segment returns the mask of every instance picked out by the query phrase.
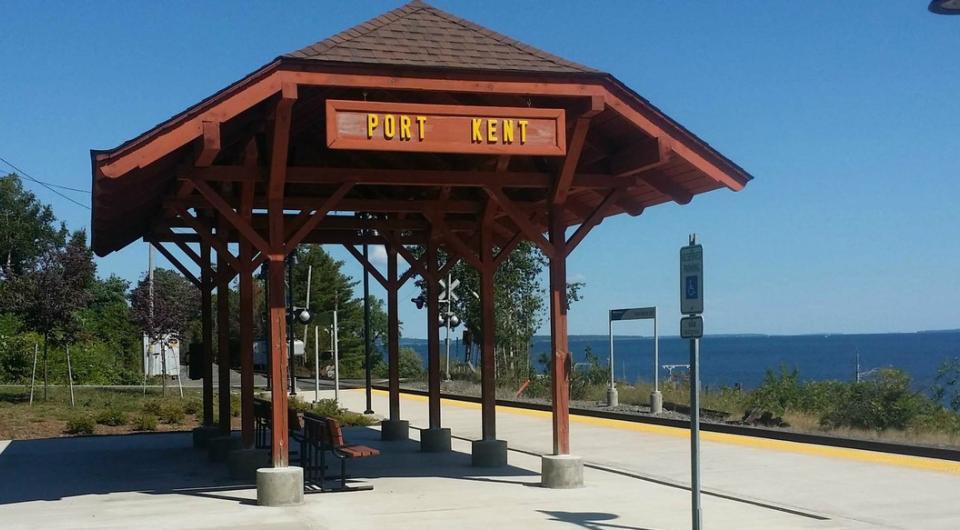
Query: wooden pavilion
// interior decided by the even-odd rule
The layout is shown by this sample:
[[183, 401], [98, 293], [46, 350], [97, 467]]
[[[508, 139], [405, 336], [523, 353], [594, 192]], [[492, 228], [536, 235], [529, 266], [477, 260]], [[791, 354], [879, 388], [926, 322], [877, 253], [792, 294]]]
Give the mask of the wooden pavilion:
[[[228, 315], [227, 296], [211, 309], [211, 291], [225, 292], [234, 277], [239, 277], [242, 445], [250, 449], [254, 444], [252, 327], [252, 274], [267, 262], [272, 398], [272, 466], [288, 467], [286, 318], [283, 259], [301, 243], [342, 244], [363, 262], [355, 244], [384, 244], [388, 258], [385, 274], [362, 262], [388, 293], [389, 418], [382, 429], [385, 439], [406, 438], [406, 424], [401, 421], [398, 372], [398, 288], [415, 274], [426, 280], [428, 317], [429, 427], [420, 435], [425, 450], [449, 450], [449, 431], [441, 428], [438, 281], [458, 259], [476, 268], [481, 279], [482, 440], [473, 446], [482, 463], [506, 462], [506, 443], [496, 442], [493, 293], [495, 269], [521, 240], [534, 242], [549, 260], [553, 448], [555, 455], [569, 455], [568, 396], [570, 357], [567, 341], [566, 258], [604, 217], [623, 214], [638, 216], [647, 208], [669, 202], [688, 204], [695, 195], [722, 188], [742, 190], [751, 176], [611, 75], [546, 53], [416, 0], [320, 42], [279, 57], [244, 78], [116, 148], [92, 153], [93, 190], [92, 245], [101, 257], [141, 239], [152, 244], [203, 291], [204, 421], [213, 427], [213, 313], [219, 321], [219, 428], [226, 434], [230, 426]], [[170, 253], [173, 244], [202, 271], [196, 277]], [[404, 272], [397, 268], [400, 256], [410, 265]], [[422, 247], [422, 258], [415, 258], [410, 246]], [[437, 253], [451, 257], [440, 264]]]

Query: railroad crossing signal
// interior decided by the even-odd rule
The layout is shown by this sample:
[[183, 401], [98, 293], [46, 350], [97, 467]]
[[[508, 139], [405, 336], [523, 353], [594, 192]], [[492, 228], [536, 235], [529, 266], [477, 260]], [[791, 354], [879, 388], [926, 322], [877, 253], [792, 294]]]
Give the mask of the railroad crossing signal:
[[445, 281], [441, 279], [439, 282], [442, 290], [439, 302], [445, 302], [449, 300], [451, 302], [455, 302], [459, 300], [458, 295], [454, 292], [456, 288], [460, 285], [460, 281], [457, 279], [453, 279], [450, 283], [449, 290]]

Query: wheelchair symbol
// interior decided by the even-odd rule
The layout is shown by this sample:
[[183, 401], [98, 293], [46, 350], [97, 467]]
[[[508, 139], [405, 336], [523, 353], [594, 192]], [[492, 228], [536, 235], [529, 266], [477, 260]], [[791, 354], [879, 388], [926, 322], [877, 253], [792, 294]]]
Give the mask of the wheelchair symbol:
[[686, 276], [685, 287], [686, 298], [691, 299], [695, 299], [699, 297], [698, 279], [697, 276]]

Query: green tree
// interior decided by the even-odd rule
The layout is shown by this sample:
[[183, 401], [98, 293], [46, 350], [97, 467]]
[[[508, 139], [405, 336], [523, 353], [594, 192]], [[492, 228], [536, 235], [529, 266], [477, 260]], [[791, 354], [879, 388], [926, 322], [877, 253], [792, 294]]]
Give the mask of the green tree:
[[[159, 268], [154, 270], [153, 294], [151, 298], [149, 277], [142, 278], [130, 295], [133, 319], [136, 324], [152, 341], [161, 343], [161, 359], [165, 364], [165, 356], [162, 352], [164, 338], [169, 336], [183, 342], [184, 334], [192, 320], [196, 319], [200, 309], [200, 292], [192, 283], [175, 271]], [[165, 393], [166, 378], [163, 377], [163, 389]], [[167, 368], [164, 364], [163, 370], [166, 374]]]
[[[339, 331], [338, 335], [342, 376], [347, 377], [359, 377], [363, 371], [364, 352], [363, 329], [364, 324], [362, 299], [353, 296], [359, 282], [342, 272], [344, 262], [334, 259], [320, 245], [300, 245], [297, 251], [297, 264], [294, 268], [293, 279], [293, 294], [294, 306], [306, 307], [307, 276], [310, 275], [310, 311], [315, 314], [329, 312], [337, 307]], [[387, 317], [383, 301], [371, 295], [372, 368], [383, 362], [387, 329]], [[304, 325], [294, 324], [296, 337], [301, 340], [304, 336]], [[313, 352], [313, 339], [306, 344], [307, 352]], [[321, 340], [322, 348], [326, 346]]]
[[44, 337], [43, 367], [44, 389], [44, 400], [47, 396], [49, 344], [53, 342], [64, 345], [74, 341], [81, 329], [80, 310], [87, 306], [90, 299], [89, 287], [94, 281], [96, 268], [92, 258], [92, 253], [86, 244], [86, 232], [78, 231], [73, 234], [65, 247], [48, 249], [20, 274], [14, 272], [6, 283], [8, 288], [5, 294], [12, 306], [13, 311], [20, 316], [26, 328], [37, 332]]
[[[496, 324], [495, 342], [498, 376], [510, 379], [521, 379], [529, 377], [531, 369], [530, 352], [531, 339], [543, 322], [545, 310], [545, 289], [540, 280], [548, 261], [535, 244], [526, 241], [519, 244], [497, 269], [494, 280], [494, 317]], [[457, 291], [460, 299], [453, 303], [451, 309], [463, 322], [472, 342], [477, 342], [481, 336], [480, 307], [479, 298], [470, 293], [479, 293], [479, 275], [472, 266], [460, 261], [451, 270], [451, 278], [461, 281]], [[567, 284], [568, 304], [580, 300], [583, 282], [576, 282]], [[423, 255], [423, 248], [411, 248], [412, 253], [418, 257]], [[417, 283], [422, 290], [424, 286], [422, 280]], [[441, 251], [441, 260], [446, 258]]]
[[57, 222], [51, 207], [38, 201], [35, 195], [24, 188], [18, 176], [11, 174], [0, 178], [0, 261], [0, 279], [13, 274], [22, 274], [47, 251], [64, 246], [68, 233], [66, 227], [61, 223], [57, 227]]

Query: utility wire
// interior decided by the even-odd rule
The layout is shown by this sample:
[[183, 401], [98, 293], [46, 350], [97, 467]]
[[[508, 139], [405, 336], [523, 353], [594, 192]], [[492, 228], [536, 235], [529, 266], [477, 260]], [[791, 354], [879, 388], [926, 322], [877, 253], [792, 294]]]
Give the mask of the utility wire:
[[89, 206], [78, 201], [62, 193], [54, 188], [60, 188], [76, 192], [90, 194], [90, 191], [51, 183], [48, 183], [35, 178], [2, 157], [0, 157], [0, 162], [4, 163], [14, 170], [18, 175], [42, 186], [59, 196], [79, 206], [91, 210]]

